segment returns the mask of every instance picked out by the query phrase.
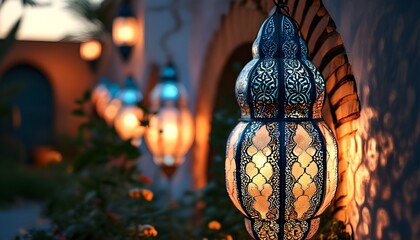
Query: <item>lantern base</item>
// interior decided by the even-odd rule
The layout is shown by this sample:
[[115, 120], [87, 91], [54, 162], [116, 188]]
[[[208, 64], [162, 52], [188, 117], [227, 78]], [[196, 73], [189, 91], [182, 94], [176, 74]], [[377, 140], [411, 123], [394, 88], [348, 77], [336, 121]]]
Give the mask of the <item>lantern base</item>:
[[157, 165], [161, 167], [162, 170], [168, 178], [171, 178], [175, 172], [178, 166], [182, 164], [183, 163], [185, 158], [182, 156], [162, 155], [164, 156], [155, 156], [153, 157], [154, 161]]
[[283, 231], [282, 233], [280, 224], [275, 221], [265, 220], [251, 220], [245, 217], [245, 226], [247, 231], [251, 236], [254, 240], [275, 239], [280, 239], [297, 240], [310, 239], [314, 236], [318, 229], [320, 221], [320, 218], [316, 218], [305, 221], [300, 221], [294, 220], [286, 221], [283, 225]]
[[177, 168], [178, 167], [172, 166], [161, 166], [161, 168], [165, 175], [169, 178], [171, 178], [174, 174]]

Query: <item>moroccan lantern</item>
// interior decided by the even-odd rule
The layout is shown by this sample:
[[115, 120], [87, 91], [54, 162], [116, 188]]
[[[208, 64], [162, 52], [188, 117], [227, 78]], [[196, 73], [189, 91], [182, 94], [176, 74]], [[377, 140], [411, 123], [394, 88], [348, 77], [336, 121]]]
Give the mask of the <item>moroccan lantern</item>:
[[108, 85], [110, 84], [108, 80], [105, 78], [101, 78], [98, 83], [94, 88], [92, 91], [91, 98], [91, 102], [95, 107], [99, 101], [105, 101], [109, 94]]
[[128, 60], [130, 56], [133, 46], [137, 43], [139, 35], [140, 30], [138, 20], [135, 15], [131, 10], [130, 1], [124, 0], [121, 5], [117, 16], [113, 19], [112, 35], [114, 44], [117, 46], [124, 60]]
[[97, 113], [100, 117], [105, 119], [108, 124], [112, 124], [116, 114], [121, 104], [119, 100], [116, 98], [119, 88], [117, 84], [109, 82], [107, 79], [101, 79], [97, 85], [94, 88], [92, 92], [91, 101], [94, 105]]
[[161, 80], [152, 91], [151, 96], [151, 104], [150, 109], [153, 114], [150, 119], [148, 128], [145, 136], [145, 140], [148, 147], [153, 155], [154, 162], [161, 167], [164, 172], [168, 177], [172, 176], [177, 167], [183, 163], [186, 154], [190, 148], [193, 142], [193, 120], [187, 104], [187, 96], [185, 87], [177, 81], [177, 74], [175, 68], [171, 63], [163, 68]]
[[245, 224], [248, 231], [254, 239], [309, 239], [316, 233], [319, 223], [319, 217], [329, 205], [335, 194], [337, 183], [337, 145], [333, 133], [322, 118], [322, 111], [325, 95], [325, 86], [323, 78], [312, 62], [307, 59], [307, 46], [299, 34], [298, 29], [293, 19], [282, 13], [282, 5], [278, 5], [274, 14], [264, 21], [252, 48], [253, 58], [243, 69], [236, 82], [236, 97], [241, 110], [241, 119], [230, 135], [227, 144], [225, 172], [227, 191], [233, 203], [245, 216]]
[[92, 61], [96, 60], [101, 56], [102, 50], [102, 45], [100, 41], [95, 39], [91, 39], [86, 41], [85, 41], [80, 44], [80, 50], [79, 48], [80, 56], [81, 58], [86, 61]]
[[114, 123], [115, 128], [121, 139], [126, 140], [132, 139], [132, 144], [135, 146], [140, 146], [141, 142], [141, 138], [143, 135], [145, 130], [141, 123], [144, 117], [144, 113], [142, 109], [136, 105], [144, 98], [137, 87], [132, 77], [128, 77], [125, 82], [125, 86], [119, 91], [117, 98], [121, 101], [121, 106], [118, 111], [115, 118]]

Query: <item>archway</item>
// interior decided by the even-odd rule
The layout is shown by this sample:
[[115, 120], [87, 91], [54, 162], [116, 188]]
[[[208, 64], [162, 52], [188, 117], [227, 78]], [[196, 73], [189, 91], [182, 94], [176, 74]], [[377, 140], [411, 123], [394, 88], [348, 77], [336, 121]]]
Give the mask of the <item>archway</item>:
[[252, 42], [243, 44], [233, 51], [223, 70], [219, 80], [212, 113], [210, 140], [210, 147], [207, 164], [207, 172], [208, 178], [217, 181], [223, 181], [222, 186], [224, 186], [224, 162], [226, 142], [224, 141], [220, 141], [220, 139], [227, 139], [231, 131], [237, 123], [237, 119], [240, 117], [240, 113], [235, 94], [235, 86], [237, 77], [243, 68], [252, 58], [251, 50], [252, 46]]
[[4, 116], [0, 120], [0, 131], [2, 140], [6, 142], [14, 142], [22, 145], [26, 161], [30, 160], [31, 152], [38, 146], [52, 145], [53, 141], [53, 94], [50, 82], [46, 76], [39, 70], [29, 65], [18, 65], [6, 71], [0, 79], [0, 91], [4, 93], [2, 101], [6, 111]]

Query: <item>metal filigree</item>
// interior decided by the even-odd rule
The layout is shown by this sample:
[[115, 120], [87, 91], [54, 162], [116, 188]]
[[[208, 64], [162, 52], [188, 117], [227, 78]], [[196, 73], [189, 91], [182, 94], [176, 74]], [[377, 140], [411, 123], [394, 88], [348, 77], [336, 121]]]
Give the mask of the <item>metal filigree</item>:
[[308, 73], [300, 61], [292, 59], [284, 59], [284, 82], [285, 94], [286, 102], [284, 103], [285, 117], [288, 118], [309, 118], [310, 96], [312, 88]]

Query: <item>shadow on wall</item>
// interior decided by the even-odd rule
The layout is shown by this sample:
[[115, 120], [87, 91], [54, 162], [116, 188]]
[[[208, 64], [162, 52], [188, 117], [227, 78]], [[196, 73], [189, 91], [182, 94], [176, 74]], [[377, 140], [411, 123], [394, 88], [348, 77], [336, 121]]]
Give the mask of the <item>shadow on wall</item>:
[[420, 8], [420, 1], [377, 0], [373, 1], [337, 1], [324, 0], [325, 4], [336, 21], [338, 29], [344, 39], [358, 84], [359, 94], [362, 104], [362, 112], [359, 121], [360, 128], [356, 140], [355, 160], [352, 170], [355, 174], [354, 184], [356, 189], [352, 206], [351, 221], [357, 239], [418, 239], [420, 235], [420, 162], [417, 158], [420, 154], [420, 76], [417, 71], [420, 64], [420, 19], [418, 15]]

